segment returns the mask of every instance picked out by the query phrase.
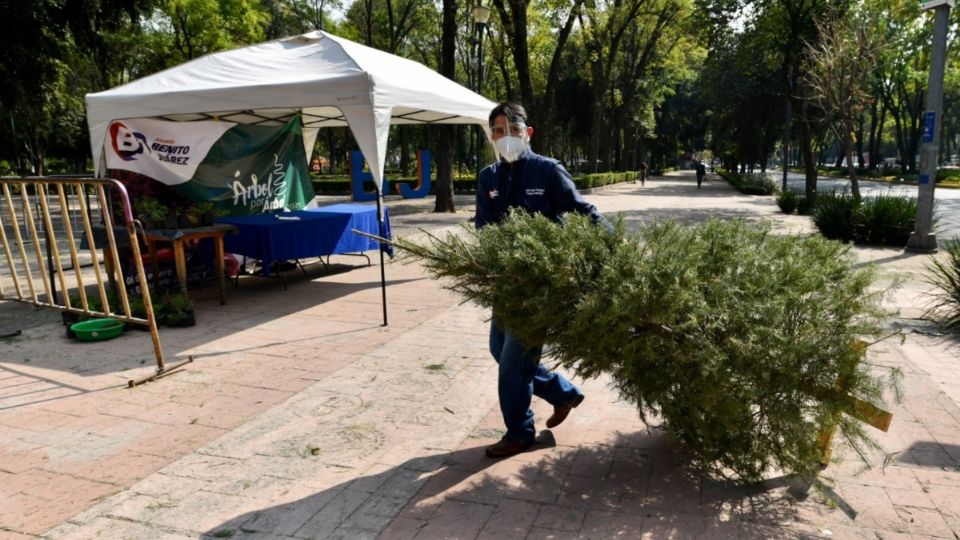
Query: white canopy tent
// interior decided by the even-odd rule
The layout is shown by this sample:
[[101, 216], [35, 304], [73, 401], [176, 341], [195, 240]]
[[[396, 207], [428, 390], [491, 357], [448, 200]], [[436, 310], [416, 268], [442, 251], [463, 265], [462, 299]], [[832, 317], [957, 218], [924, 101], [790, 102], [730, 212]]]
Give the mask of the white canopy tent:
[[86, 96], [87, 116], [96, 174], [104, 173], [104, 143], [111, 121], [136, 118], [158, 118], [177, 121], [220, 119], [243, 124], [282, 125], [295, 114], [300, 114], [304, 128], [304, 140], [309, 156], [320, 127], [349, 126], [378, 186], [382, 186], [383, 170], [390, 124], [478, 124], [488, 131], [487, 118], [495, 103], [416, 62], [367, 47], [322, 31], [300, 35], [208, 55], [112, 89]]
[[[139, 118], [155, 118], [184, 122], [215, 119], [244, 124], [283, 125], [296, 114], [301, 116], [306, 154], [310, 156], [319, 128], [348, 126], [367, 162], [378, 189], [378, 208], [381, 204], [383, 173], [390, 124], [479, 124], [489, 134], [487, 118], [495, 103], [452, 81], [419, 63], [358, 44], [322, 31], [318, 31], [208, 55], [112, 89], [86, 96], [87, 118], [96, 173], [101, 176], [106, 170], [104, 152], [109, 127], [112, 121]], [[384, 293], [384, 325], [386, 321], [386, 302]], [[381, 251], [381, 282], [384, 278]]]

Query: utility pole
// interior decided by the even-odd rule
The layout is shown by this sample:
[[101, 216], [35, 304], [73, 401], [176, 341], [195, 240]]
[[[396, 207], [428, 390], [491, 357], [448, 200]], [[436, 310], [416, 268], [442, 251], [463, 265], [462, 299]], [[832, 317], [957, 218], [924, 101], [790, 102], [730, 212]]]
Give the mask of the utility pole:
[[943, 87], [946, 53], [946, 43], [950, 10], [954, 5], [955, 0], [928, 0], [921, 3], [921, 10], [935, 10], [934, 27], [930, 71], [926, 99], [926, 107], [922, 123], [922, 140], [916, 221], [915, 228], [906, 245], [906, 251], [931, 253], [937, 250], [936, 237], [932, 230], [936, 172], [939, 164], [939, 139], [942, 121], [941, 116]]

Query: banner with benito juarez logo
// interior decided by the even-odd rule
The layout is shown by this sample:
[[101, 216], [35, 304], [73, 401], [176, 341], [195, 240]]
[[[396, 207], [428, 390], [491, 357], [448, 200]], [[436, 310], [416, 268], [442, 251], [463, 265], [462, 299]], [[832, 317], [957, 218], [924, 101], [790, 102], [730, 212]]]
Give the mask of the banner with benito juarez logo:
[[[108, 141], [108, 167], [138, 172], [170, 186], [194, 201], [212, 203], [215, 208], [228, 215], [246, 215], [288, 209], [294, 210], [303, 208], [315, 198], [308, 172], [299, 117], [295, 118], [283, 126], [265, 126], [243, 125], [217, 121], [173, 122], [154, 120], [124, 120], [119, 144]], [[125, 159], [113, 148], [121, 148], [131, 159]]]
[[129, 119], [110, 123], [104, 152], [108, 169], [120, 169], [139, 173], [171, 186], [190, 181], [199, 165], [212, 147], [224, 133], [237, 125], [230, 122], [204, 121], [186, 123], [152, 119]]

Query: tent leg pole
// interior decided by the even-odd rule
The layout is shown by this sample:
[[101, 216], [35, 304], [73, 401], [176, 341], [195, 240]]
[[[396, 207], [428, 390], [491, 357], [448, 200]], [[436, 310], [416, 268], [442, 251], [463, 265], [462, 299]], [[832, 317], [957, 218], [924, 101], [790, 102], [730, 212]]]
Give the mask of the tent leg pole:
[[[386, 292], [384, 256], [382, 246], [378, 249], [379, 253], [381, 286], [383, 318], [383, 327], [388, 325], [387, 307]], [[379, 236], [383, 237], [384, 231], [384, 212], [382, 206], [382, 193], [378, 190], [377, 200], [378, 232]]]

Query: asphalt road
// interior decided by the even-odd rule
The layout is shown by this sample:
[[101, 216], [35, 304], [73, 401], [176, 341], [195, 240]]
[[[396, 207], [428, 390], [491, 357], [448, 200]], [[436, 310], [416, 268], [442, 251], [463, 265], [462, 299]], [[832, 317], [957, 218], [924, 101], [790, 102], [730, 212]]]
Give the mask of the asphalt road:
[[[960, 190], [943, 188], [936, 188], [935, 193], [935, 234], [940, 245], [945, 241], [960, 236]], [[903, 185], [865, 180], [860, 180], [860, 187], [862, 196], [869, 197], [884, 193], [903, 195], [916, 198], [918, 194], [918, 186], [912, 185]], [[825, 177], [819, 177], [817, 191], [822, 192], [828, 192], [834, 190], [850, 190], [850, 180]], [[788, 188], [797, 191], [804, 191], [805, 175], [795, 173], [788, 173]], [[779, 185], [782, 180], [782, 172], [778, 170], [771, 170], [767, 172]]]

